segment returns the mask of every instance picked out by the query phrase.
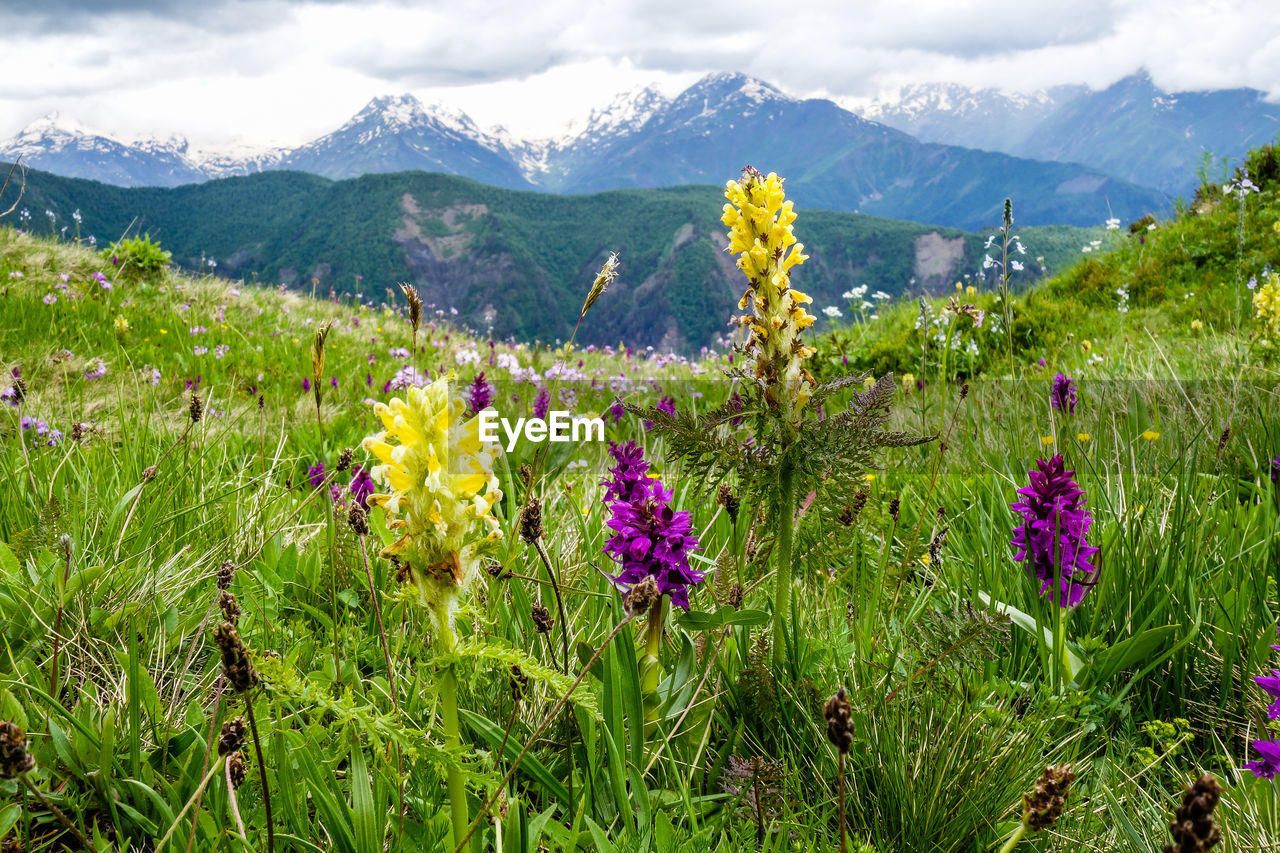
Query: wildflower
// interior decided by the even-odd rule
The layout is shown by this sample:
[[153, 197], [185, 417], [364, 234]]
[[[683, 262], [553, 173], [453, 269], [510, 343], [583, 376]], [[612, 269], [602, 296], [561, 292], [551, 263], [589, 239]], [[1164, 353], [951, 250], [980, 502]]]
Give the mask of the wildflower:
[[1271, 461], [1271, 469], [1270, 477], [1273, 483], [1280, 483], [1280, 454]]
[[485, 379], [485, 373], [479, 372], [469, 387], [469, 402], [471, 411], [477, 413], [486, 408], [491, 404], [493, 397], [493, 388]]
[[49, 293], [42, 298], [42, 302], [47, 305], [54, 305], [57, 301], [57, 296], [51, 293]]
[[609, 413], [614, 423], [618, 423], [625, 414], [625, 409], [621, 401], [615, 398], [615, 399], [609, 408]]
[[313, 488], [319, 488], [325, 480], [325, 466], [323, 462], [319, 462], [307, 468], [307, 477]]
[[1253, 292], [1252, 303], [1255, 310], [1255, 318], [1262, 321], [1265, 334], [1272, 339], [1280, 336], [1280, 273], [1271, 272], [1266, 275], [1267, 282]]
[[785, 200], [782, 179], [773, 173], [763, 176], [756, 170], [748, 167], [739, 181], [731, 181], [726, 184], [722, 222], [729, 227], [729, 251], [739, 255], [738, 266], [748, 278], [749, 285], [739, 302], [739, 308], [752, 310], [737, 321], [753, 331], [748, 347], [755, 352], [755, 375], [769, 384], [781, 384], [789, 391], [792, 418], [804, 406], [812, 392], [811, 383], [803, 368], [803, 362], [817, 350], [800, 342], [800, 332], [814, 323], [814, 319], [802, 306], [812, 298], [790, 287], [790, 270], [808, 259], [794, 235], [792, 225], [796, 217], [792, 202]]
[[1144, 440], [1150, 442], [1154, 442], [1160, 438], [1160, 432], [1149, 429], [1143, 432], [1140, 437]]
[[1073, 414], [1077, 400], [1077, 390], [1074, 380], [1063, 374], [1059, 373], [1054, 377], [1050, 393], [1050, 403], [1056, 411]]
[[1268, 708], [1268, 719], [1273, 720], [1280, 719], [1280, 670], [1273, 670], [1273, 676], [1255, 676], [1254, 681], [1275, 700]]
[[92, 380], [96, 380], [102, 378], [107, 373], [107, 364], [99, 357], [90, 361], [83, 375], [85, 379]]
[[1015, 561], [1027, 563], [1026, 568], [1041, 584], [1041, 596], [1057, 583], [1058, 589], [1051, 594], [1050, 599], [1060, 607], [1077, 606], [1093, 583], [1092, 578], [1096, 570], [1089, 560], [1099, 550], [1087, 543], [1086, 536], [1092, 523], [1092, 515], [1084, 506], [1084, 492], [1072, 478], [1075, 472], [1066, 469], [1060, 453], [1048, 461], [1036, 460], [1037, 469], [1029, 473], [1031, 485], [1017, 490], [1025, 499], [1009, 504], [1012, 510], [1021, 515], [1023, 523], [1015, 528], [1012, 543], [1018, 550], [1014, 557]]
[[368, 499], [374, 492], [375, 484], [367, 469], [357, 463], [353, 470], [350, 491], [354, 499], [354, 503], [363, 507], [368, 508]]
[[1077, 440], [1083, 443], [1091, 441], [1091, 435], [1086, 432], [1077, 433]]
[[1280, 742], [1264, 741], [1254, 741], [1251, 745], [1253, 750], [1259, 754], [1260, 758], [1254, 761], [1247, 763], [1243, 766], [1258, 778], [1270, 780], [1274, 779], [1280, 770]]
[[302, 383], [302, 389], [304, 393], [311, 391], [311, 381], [307, 378], [303, 376]]
[[533, 413], [536, 418], [545, 419], [549, 411], [550, 403], [550, 394], [545, 386], [540, 389], [533, 405]]
[[389, 380], [384, 390], [401, 390], [425, 386], [427, 382], [412, 365], [406, 365], [398, 370], [391, 380]]
[[612, 479], [604, 483], [611, 516], [606, 524], [614, 533], [605, 545], [604, 551], [622, 565], [622, 572], [613, 580], [624, 587], [636, 584], [646, 577], [654, 577], [660, 593], [669, 594], [674, 605], [689, 609], [688, 587], [704, 580], [706, 575], [690, 567], [688, 554], [701, 548], [692, 534], [691, 512], [671, 510], [670, 503], [673, 495], [657, 478], [647, 476], [649, 465], [633, 441], [624, 446], [613, 445], [609, 450], [617, 465], [610, 471]]
[[1042, 435], [1040, 440], [1043, 446], [1051, 446], [1055, 441], [1055, 437], [1051, 435]]
[[908, 373], [904, 373], [900, 380], [904, 391], [908, 391], [915, 386], [916, 380], [914, 374]]
[[451, 394], [449, 378], [441, 378], [424, 387], [408, 389], [407, 400], [392, 398], [389, 404], [375, 403], [374, 409], [386, 429], [363, 440], [363, 447], [382, 463], [369, 470], [374, 480], [385, 485], [389, 491], [368, 496], [368, 504], [380, 506], [391, 516], [398, 516], [390, 525], [401, 537], [381, 551], [384, 557], [395, 557], [405, 563], [424, 603], [431, 609], [443, 634], [452, 631], [452, 616], [460, 596], [479, 573], [478, 553], [488, 543], [501, 537], [501, 528], [491, 509], [502, 496], [492, 465], [497, 446], [480, 441], [478, 417], [463, 421], [464, 401]]
[[1222, 841], [1221, 833], [1215, 822], [1214, 812], [1220, 800], [1221, 787], [1213, 775], [1203, 774], [1185, 789], [1182, 803], [1176, 811], [1175, 819], [1170, 825], [1170, 832], [1175, 844], [1163, 847], [1164, 853], [1181, 853], [1186, 850], [1198, 853], [1210, 850]]
[[1190, 328], [1193, 333], [1200, 333], [1203, 329], [1203, 322], [1198, 319], [1191, 321]]
[[1085, 354], [1089, 354], [1092, 350], [1092, 343], [1087, 339], [1082, 341], [1081, 346], [1082, 350]]
[[836, 306], [832, 305], [833, 306], [828, 306], [822, 309], [824, 315], [831, 319], [836, 319], [842, 317], [843, 315], [840, 309]]

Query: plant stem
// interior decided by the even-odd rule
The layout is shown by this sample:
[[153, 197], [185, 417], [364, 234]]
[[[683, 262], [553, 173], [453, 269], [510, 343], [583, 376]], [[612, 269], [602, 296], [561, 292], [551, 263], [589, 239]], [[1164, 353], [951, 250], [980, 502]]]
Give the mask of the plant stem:
[[30, 780], [25, 772], [19, 776], [25, 787], [73, 834], [86, 850], [94, 850], [93, 845], [79, 828], [59, 809], [48, 800]]
[[1025, 823], [1022, 823], [1013, 834], [1000, 849], [999, 853], [1011, 853], [1025, 834], [1027, 828]]
[[387, 671], [387, 677], [393, 706], [398, 713], [399, 709], [391, 655], [378, 599], [377, 592], [372, 574], [364, 535], [358, 537], [363, 565], [365, 570], [374, 611], [377, 623]]
[[[219, 756], [202, 779], [196, 790], [176, 817], [170, 828], [155, 846], [155, 853], [160, 853], [172, 836], [174, 831], [198, 798], [202, 796], [207, 785], [221, 769], [222, 764], [225, 759], [223, 756]], [[86, 849], [93, 850], [92, 846], [86, 843]]]
[[780, 474], [780, 490], [776, 521], [778, 546], [778, 559], [773, 616], [773, 659], [775, 666], [782, 666], [786, 660], [786, 620], [789, 613], [791, 600], [795, 491], [795, 471], [790, 458], [783, 458]]
[[646, 621], [645, 644], [645, 653], [638, 663], [644, 718], [644, 726], [647, 736], [656, 728], [659, 700], [657, 694], [658, 685], [661, 674], [660, 658], [662, 633], [667, 596], [661, 594], [649, 608]]
[[838, 755], [838, 762], [839, 822], [840, 844], [841, 853], [847, 853], [847, 838], [845, 804], [845, 753], [841, 750]]
[[254, 713], [252, 698], [246, 694], [246, 711], [253, 739], [263, 793], [264, 806], [266, 814], [268, 843], [267, 848], [270, 853], [274, 852], [274, 838], [273, 815], [265, 765]]
[[[457, 678], [453, 664], [447, 664], [441, 675], [440, 692], [442, 721], [446, 748], [457, 750], [461, 745], [461, 740], [457, 701]], [[451, 822], [455, 847], [460, 848], [464, 842], [469, 820], [465, 786], [459, 769], [453, 762], [447, 766], [447, 787], [450, 804]], [[438, 645], [442, 656], [451, 655], [456, 647], [456, 635], [447, 623], [440, 626]]]
[[[566, 676], [569, 671], [569, 650], [568, 635], [569, 627], [556, 572], [541, 538], [536, 538], [533, 543], [534, 547], [545, 567], [551, 581], [561, 627], [563, 659], [563, 672]], [[573, 743], [568, 743], [569, 771], [569, 777], [567, 781], [567, 789], [571, 802], [575, 802], [573, 795], [573, 778], [576, 773]], [[571, 712], [569, 716], [572, 722], [576, 723]]]

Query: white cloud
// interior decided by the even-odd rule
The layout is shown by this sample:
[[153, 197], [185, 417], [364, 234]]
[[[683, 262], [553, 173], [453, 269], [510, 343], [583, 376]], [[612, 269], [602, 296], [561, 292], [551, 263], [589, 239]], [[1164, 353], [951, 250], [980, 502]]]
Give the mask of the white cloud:
[[720, 0], [651, 0], [624, 5], [576, 0], [437, 2], [333, 2], [137, 0], [18, 0], [0, 11], [0, 30], [13, 34], [0, 56], [0, 137], [7, 138], [38, 115], [53, 109], [122, 135], [183, 132], [195, 142], [301, 142], [337, 127], [374, 95], [406, 91], [461, 107], [482, 124], [504, 124], [518, 135], [551, 135], [618, 91], [653, 82], [670, 93], [708, 71], [741, 69], [794, 94], [862, 98], [908, 83], [940, 81], [1027, 90], [1066, 82], [1102, 87], [1145, 66], [1159, 86], [1172, 90], [1251, 86], [1280, 95], [1280, 22], [1269, 0], [1227, 2], [1100, 0], [1011, 4], [992, 0], [870, 0], [856, 5], [830, 0], [786, 4]]

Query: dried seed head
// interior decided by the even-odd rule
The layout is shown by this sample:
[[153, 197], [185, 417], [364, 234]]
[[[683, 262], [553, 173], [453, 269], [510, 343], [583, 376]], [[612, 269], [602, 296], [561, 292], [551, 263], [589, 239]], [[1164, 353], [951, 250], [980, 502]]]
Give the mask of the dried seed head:
[[260, 683], [260, 677], [249, 658], [247, 649], [233, 624], [224, 621], [215, 630], [215, 641], [221, 652], [224, 676], [233, 689], [242, 693], [249, 691]]
[[618, 253], [612, 251], [597, 274], [580, 313], [580, 319], [585, 317], [595, 302], [607, 289], [617, 276], [618, 262]]
[[967, 382], [962, 385], [960, 393], [960, 400], [964, 400], [967, 396], [970, 390], [969, 384]]
[[22, 728], [9, 721], [0, 721], [0, 778], [12, 779], [35, 769], [35, 759], [28, 749], [26, 734]]
[[1031, 793], [1024, 795], [1023, 821], [1030, 830], [1042, 830], [1054, 825], [1062, 814], [1069, 793], [1070, 783], [1076, 778], [1067, 764], [1047, 766], [1036, 782]]
[[718, 490], [717, 501], [724, 508], [732, 523], [736, 524], [740, 504], [739, 500], [727, 483], [721, 483]]
[[248, 728], [243, 717], [236, 717], [223, 723], [218, 744], [218, 755], [228, 755], [238, 751], [243, 744], [248, 733]]
[[1229, 426], [1224, 426], [1219, 438], [1217, 448], [1219, 454], [1224, 450], [1226, 445], [1230, 438], [1232, 431]]
[[824, 707], [824, 714], [827, 724], [827, 737], [840, 753], [847, 753], [851, 747], [854, 731], [851, 717], [852, 711], [851, 703], [848, 701], [846, 689], [842, 686], [826, 703]]
[[260, 412], [264, 409], [265, 401], [263, 395], [259, 395], [257, 401], [257, 405]]
[[537, 497], [530, 497], [527, 504], [523, 507], [520, 513], [520, 538], [528, 544], [533, 544], [544, 535], [541, 502]]
[[27, 386], [21, 375], [14, 375], [13, 379], [14, 399], [15, 403], [20, 403], [25, 400], [27, 392]]
[[530, 680], [517, 665], [512, 665], [510, 672], [510, 684], [514, 700], [518, 703], [523, 701], [529, 688]]
[[413, 285], [405, 283], [399, 283], [400, 288], [407, 301], [409, 309], [409, 317], [412, 328], [416, 333], [420, 327], [422, 304], [420, 297], [416, 289]]
[[144, 469], [142, 476], [144, 482], [149, 482], [155, 479], [158, 473], [158, 467], [153, 465]]
[[358, 536], [367, 536], [370, 532], [367, 514], [358, 501], [353, 501], [348, 512], [348, 522], [353, 532]]
[[195, 423], [199, 422], [202, 418], [204, 410], [203, 404], [198, 393], [192, 392], [189, 408], [189, 415], [192, 422]]
[[533, 474], [532, 467], [527, 463], [522, 463], [519, 469], [519, 477], [522, 483], [527, 487], [532, 486]]
[[85, 434], [85, 424], [78, 422], [72, 424], [71, 433], [71, 439], [78, 443], [83, 441]]
[[1185, 788], [1182, 804], [1176, 811], [1175, 819], [1169, 826], [1175, 844], [1163, 846], [1164, 853], [1202, 853], [1211, 849], [1221, 842], [1222, 836], [1215, 822], [1214, 811], [1221, 797], [1221, 788], [1215, 777], [1205, 773]]
[[238, 623], [241, 612], [236, 596], [228, 590], [223, 590], [219, 591], [218, 605], [226, 621], [234, 625]]
[[554, 624], [554, 620], [546, 607], [539, 603], [535, 603], [531, 606], [530, 615], [537, 633], [542, 634], [548, 633], [552, 628]]
[[889, 512], [891, 517], [896, 524], [899, 520], [900, 514], [900, 499], [896, 496], [890, 500], [889, 507]]
[[354, 454], [352, 448], [344, 448], [340, 453], [335, 471], [343, 472], [349, 469], [352, 463]]
[[928, 553], [931, 563], [936, 565], [940, 559], [941, 549], [945, 541], [949, 528], [940, 528], [931, 541], [928, 549]]
[[235, 565], [229, 560], [223, 562], [217, 572], [216, 579], [217, 587], [220, 591], [229, 589], [234, 580], [235, 574]]
[[635, 617], [648, 611], [653, 604], [659, 599], [661, 594], [654, 578], [647, 575], [640, 582], [633, 584], [624, 597], [623, 602], [624, 609], [628, 615]]
[[331, 320], [316, 331], [313, 341], [311, 351], [315, 395], [318, 403], [320, 396], [320, 390], [325, 364], [325, 347], [328, 336], [334, 324]]
[[727, 598], [727, 604], [736, 610], [740, 609], [743, 603], [745, 595], [745, 588], [739, 583], [735, 583], [730, 586]]
[[228, 757], [229, 773], [232, 786], [238, 789], [243, 784], [247, 777], [247, 764], [243, 752], [238, 751], [233, 753]]

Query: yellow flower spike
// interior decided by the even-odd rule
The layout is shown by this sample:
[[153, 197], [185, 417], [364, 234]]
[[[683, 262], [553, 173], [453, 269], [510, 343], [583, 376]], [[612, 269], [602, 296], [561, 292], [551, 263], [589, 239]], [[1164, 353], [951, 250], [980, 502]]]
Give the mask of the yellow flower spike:
[[1086, 432], [1077, 433], [1077, 440], [1082, 443], [1090, 442], [1091, 438], [1090, 434]]
[[387, 493], [371, 495], [370, 504], [382, 507], [393, 518], [389, 524], [404, 534], [382, 553], [398, 557], [408, 566], [412, 580], [442, 629], [449, 627], [459, 599], [479, 573], [479, 553], [502, 533], [492, 509], [502, 495], [492, 466], [498, 447], [480, 439], [478, 416], [464, 421], [465, 403], [453, 393], [447, 376], [424, 387], [408, 389], [407, 399], [393, 398], [388, 404], [376, 403], [373, 408], [385, 430], [365, 438], [361, 445], [382, 464], [371, 467], [370, 476], [387, 488]]
[[1051, 435], [1043, 435], [1040, 439], [1042, 445], [1047, 447], [1053, 445], [1055, 442], [1055, 437]]

